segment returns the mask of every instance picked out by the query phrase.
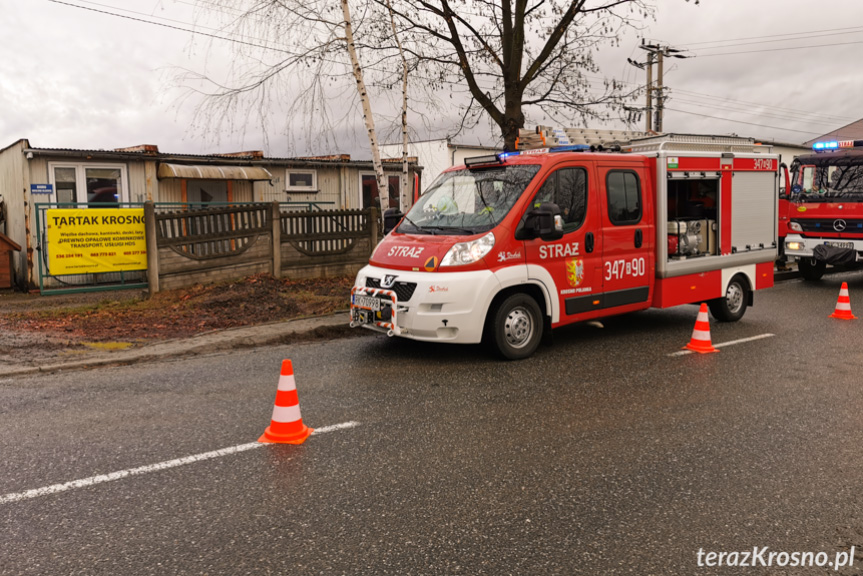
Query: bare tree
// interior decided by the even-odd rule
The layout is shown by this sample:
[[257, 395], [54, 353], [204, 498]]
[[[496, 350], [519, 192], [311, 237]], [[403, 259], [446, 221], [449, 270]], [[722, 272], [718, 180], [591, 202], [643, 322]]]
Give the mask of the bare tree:
[[462, 126], [476, 123], [484, 113], [499, 127], [506, 149], [514, 148], [519, 129], [525, 126], [525, 111], [530, 109], [557, 122], [605, 118], [623, 105], [627, 96], [619, 82], [599, 80], [599, 90], [590, 87], [596, 82], [590, 75], [600, 72], [593, 59], [593, 50], [603, 44], [616, 42], [623, 28], [636, 27], [653, 12], [652, 0], [399, 0], [392, 8], [403, 26], [403, 34], [413, 56], [423, 62], [422, 73], [431, 89], [460, 91], [467, 99], [462, 108]]
[[[359, 102], [372, 155], [381, 209], [388, 209], [389, 192], [379, 149], [371, 97], [361, 56], [364, 50], [370, 55], [369, 67], [381, 69], [376, 78], [392, 77], [392, 72], [380, 64], [395, 55], [376, 35], [372, 46], [363, 42], [362, 37], [380, 31], [364, 23], [375, 21], [370, 16], [371, 3], [364, 4], [359, 24], [366, 28], [359, 36], [348, 0], [198, 0], [198, 22], [217, 20], [220, 32], [235, 42], [239, 58], [227, 69], [225, 81], [200, 72], [184, 71], [179, 82], [202, 98], [196, 108], [195, 123], [215, 129], [245, 130], [245, 123], [232, 124], [237, 114], [248, 120], [253, 114], [261, 126], [273, 123], [275, 103], [281, 100], [287, 114], [286, 125], [302, 130], [309, 140], [338, 146], [333, 135], [339, 126], [353, 119], [354, 102]], [[345, 81], [352, 77], [355, 87], [353, 99], [345, 90]], [[391, 31], [383, 37], [392, 38]]]
[[391, 0], [385, 0], [390, 17], [390, 23], [393, 34], [393, 38], [397, 46], [402, 65], [402, 94], [401, 117], [402, 149], [402, 169], [400, 183], [401, 206], [405, 208], [411, 205], [412, 198], [409, 198], [408, 157], [409, 140], [407, 114], [408, 112], [408, 91], [409, 65], [406, 57], [404, 48], [400, 40], [392, 7]]
[[[626, 28], [638, 28], [653, 12], [655, 0], [353, 0], [307, 0], [197, 0], [210, 17], [217, 9], [226, 20], [222, 30], [240, 39], [237, 47], [256, 63], [254, 69], [232, 69], [227, 82], [211, 83], [200, 112], [216, 122], [229, 121], [238, 110], [257, 115], [261, 124], [272, 118], [272, 100], [290, 94], [288, 122], [299, 123], [308, 138], [331, 142], [335, 128], [362, 113], [365, 120], [383, 208], [387, 207], [388, 189], [378, 151], [372, 94], [388, 96], [398, 82], [402, 84], [402, 142], [407, 140], [406, 113], [423, 104], [430, 110], [445, 110], [442, 120], [465, 128], [489, 118], [501, 135], [505, 148], [513, 150], [519, 129], [525, 126], [527, 114], [543, 123], [572, 124], [607, 118], [624, 108], [629, 96], [620, 83], [594, 77], [599, 71], [592, 54], [603, 45], [615, 43]], [[353, 78], [357, 97], [347, 97], [345, 80]], [[413, 78], [409, 102], [407, 77]], [[394, 72], [396, 60], [401, 62], [401, 73]], [[403, 180], [402, 193], [409, 188]]]

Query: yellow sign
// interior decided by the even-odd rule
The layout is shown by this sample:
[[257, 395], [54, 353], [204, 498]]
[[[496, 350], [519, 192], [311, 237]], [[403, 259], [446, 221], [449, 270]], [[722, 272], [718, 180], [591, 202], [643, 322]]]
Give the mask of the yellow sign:
[[143, 270], [147, 269], [147, 251], [143, 208], [93, 208], [89, 209], [50, 209], [46, 211], [48, 266], [50, 275], [59, 275]]

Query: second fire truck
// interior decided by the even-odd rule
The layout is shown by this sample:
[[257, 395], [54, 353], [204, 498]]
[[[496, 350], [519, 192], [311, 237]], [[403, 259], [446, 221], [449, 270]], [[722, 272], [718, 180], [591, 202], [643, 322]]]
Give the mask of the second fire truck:
[[784, 236], [785, 257], [796, 259], [800, 274], [807, 280], [819, 280], [829, 265], [851, 268], [861, 267], [863, 250], [863, 140], [846, 140], [816, 143], [812, 154], [800, 156], [792, 163], [787, 194], [780, 197], [779, 207], [781, 224], [784, 218], [787, 236], [780, 225], [780, 236]]

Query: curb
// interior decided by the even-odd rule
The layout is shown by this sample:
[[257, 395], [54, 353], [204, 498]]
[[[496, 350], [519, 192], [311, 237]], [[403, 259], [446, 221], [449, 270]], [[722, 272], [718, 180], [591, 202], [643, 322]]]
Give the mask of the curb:
[[65, 370], [83, 369], [101, 366], [124, 365], [164, 358], [172, 358], [207, 354], [231, 349], [256, 347], [280, 343], [286, 337], [309, 334], [320, 328], [343, 326], [348, 331], [347, 311], [326, 316], [285, 321], [248, 327], [234, 328], [209, 332], [188, 338], [162, 341], [146, 345], [138, 349], [94, 352], [88, 357], [37, 366], [18, 365], [0, 366], [0, 378], [39, 373], [47, 373]]

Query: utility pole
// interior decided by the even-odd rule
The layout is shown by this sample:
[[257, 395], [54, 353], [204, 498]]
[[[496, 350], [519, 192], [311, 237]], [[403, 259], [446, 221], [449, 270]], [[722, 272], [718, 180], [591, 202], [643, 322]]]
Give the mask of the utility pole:
[[663, 133], [663, 114], [665, 94], [664, 96], [663, 74], [664, 50], [660, 50], [657, 54], [657, 64], [658, 72], [657, 76], [656, 103], [656, 118], [654, 124], [655, 130], [659, 133]]
[[648, 134], [652, 131], [652, 121], [653, 109], [652, 102], [653, 80], [652, 76], [654, 57], [654, 53], [650, 52], [647, 57], [646, 70], [647, 77], [646, 82], [646, 127], [645, 129]]
[[[681, 54], [680, 50], [657, 44], [646, 44], [643, 39], [640, 48], [648, 52], [646, 63], [641, 63], [628, 59], [629, 63], [639, 68], [646, 70], [646, 122], [645, 131], [650, 132], [655, 131], [659, 133], [663, 132], [663, 120], [665, 95], [664, 76], [664, 57], [687, 58], [689, 57]], [[655, 87], [653, 77], [653, 64], [657, 63], [657, 77]]]

